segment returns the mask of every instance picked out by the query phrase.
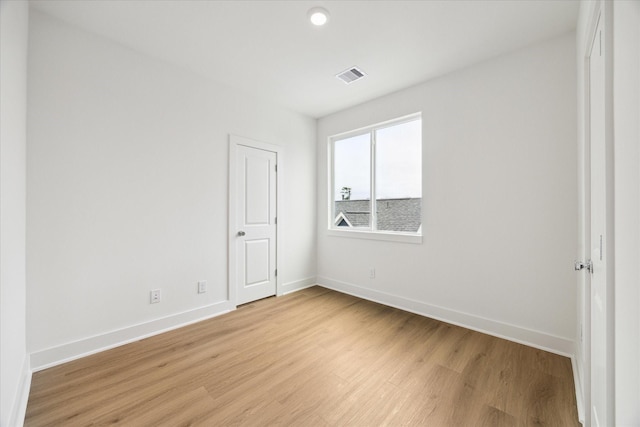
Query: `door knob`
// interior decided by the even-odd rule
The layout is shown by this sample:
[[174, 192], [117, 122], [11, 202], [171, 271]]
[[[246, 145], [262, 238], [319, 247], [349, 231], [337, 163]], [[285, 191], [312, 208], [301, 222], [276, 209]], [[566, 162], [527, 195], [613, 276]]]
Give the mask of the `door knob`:
[[575, 261], [574, 264], [574, 269], [577, 271], [581, 271], [579, 270], [585, 269], [591, 273], [593, 273], [593, 265], [591, 260], [587, 260], [586, 262], [579, 261]]
[[243, 231], [238, 231], [237, 235], [240, 236], [245, 236], [246, 233]]

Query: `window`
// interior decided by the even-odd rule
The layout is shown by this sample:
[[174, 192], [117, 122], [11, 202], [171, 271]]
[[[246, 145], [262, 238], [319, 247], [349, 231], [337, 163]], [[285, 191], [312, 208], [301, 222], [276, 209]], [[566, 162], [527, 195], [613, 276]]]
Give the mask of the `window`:
[[367, 234], [369, 238], [377, 238], [370, 235], [399, 235], [420, 236], [422, 219], [422, 141], [421, 132], [422, 126], [420, 114], [407, 117], [336, 136], [330, 138], [331, 168], [330, 175], [330, 230], [344, 232], [361, 232], [352, 234]]

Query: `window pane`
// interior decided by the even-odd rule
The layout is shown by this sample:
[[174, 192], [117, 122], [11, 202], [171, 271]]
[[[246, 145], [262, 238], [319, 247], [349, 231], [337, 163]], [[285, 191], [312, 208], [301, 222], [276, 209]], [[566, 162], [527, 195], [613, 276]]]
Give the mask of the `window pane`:
[[333, 225], [341, 227], [370, 227], [370, 201], [371, 197], [370, 184], [370, 136], [369, 133], [335, 141], [333, 150], [334, 160], [334, 206]]
[[421, 160], [421, 119], [381, 129], [376, 132], [376, 189], [377, 229], [402, 232], [418, 232], [421, 225], [421, 199], [422, 195]]

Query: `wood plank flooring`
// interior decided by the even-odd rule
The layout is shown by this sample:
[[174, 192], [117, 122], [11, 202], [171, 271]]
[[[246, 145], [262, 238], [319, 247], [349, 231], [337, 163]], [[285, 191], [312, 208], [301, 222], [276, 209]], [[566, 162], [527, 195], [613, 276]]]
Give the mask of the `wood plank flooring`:
[[251, 426], [274, 425], [313, 426], [534, 426], [578, 426], [570, 359], [318, 287], [314, 287], [278, 298], [272, 298], [245, 305], [234, 312], [33, 374], [25, 426], [92, 426], [116, 424], [125, 426]]

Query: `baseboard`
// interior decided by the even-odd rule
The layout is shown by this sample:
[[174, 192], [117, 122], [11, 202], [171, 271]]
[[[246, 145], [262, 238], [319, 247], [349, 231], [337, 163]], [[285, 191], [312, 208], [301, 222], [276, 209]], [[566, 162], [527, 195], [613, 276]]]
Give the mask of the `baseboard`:
[[9, 419], [9, 426], [22, 426], [24, 422], [31, 384], [32, 372], [30, 368], [28, 355], [26, 355], [23, 361], [23, 365], [21, 369], [20, 382], [17, 389], [13, 407]]
[[129, 343], [175, 329], [213, 317], [232, 311], [236, 307], [229, 301], [223, 301], [217, 303], [147, 322], [102, 334], [43, 350], [31, 353], [31, 368], [33, 372], [41, 370]]
[[493, 320], [462, 312], [457, 311], [394, 295], [323, 277], [317, 277], [317, 285], [396, 308], [456, 325], [497, 337], [568, 357], [573, 355], [574, 342], [569, 339]]
[[579, 422], [583, 425], [585, 425], [584, 398], [583, 388], [582, 377], [579, 373], [580, 372], [577, 360], [576, 360], [575, 356], [571, 356], [571, 362], [573, 374], [576, 399], [577, 406], [578, 418]]
[[308, 288], [316, 285], [316, 277], [310, 277], [303, 279], [299, 280], [282, 284], [280, 290], [279, 288], [278, 296], [286, 295], [286, 294]]
[[[136, 325], [87, 338], [32, 353], [30, 358], [32, 371], [35, 372], [93, 354], [126, 344], [213, 317], [232, 311], [236, 308], [229, 300], [218, 303]], [[311, 277], [283, 284], [279, 290], [278, 295], [283, 295], [316, 285], [316, 277]]]

